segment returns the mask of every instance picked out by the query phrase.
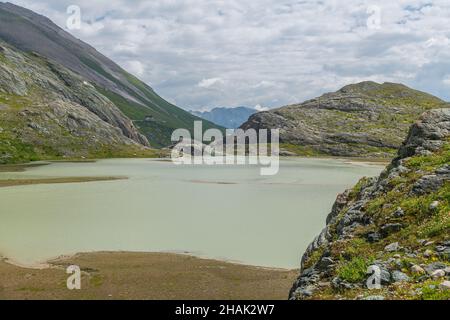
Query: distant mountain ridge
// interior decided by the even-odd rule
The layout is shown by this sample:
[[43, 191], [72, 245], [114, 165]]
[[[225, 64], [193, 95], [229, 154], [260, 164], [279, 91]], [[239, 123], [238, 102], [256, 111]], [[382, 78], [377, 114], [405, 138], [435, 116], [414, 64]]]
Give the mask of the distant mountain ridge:
[[[138, 137], [119, 125], [125, 135], [140, 143], [147, 144], [147, 139], [152, 146], [159, 147], [171, 144], [170, 136], [174, 129], [181, 128], [193, 130], [193, 122], [198, 118], [166, 101], [155, 93], [153, 89], [126, 71], [90, 46], [74, 37], [59, 27], [47, 18], [32, 11], [9, 3], [0, 3], [0, 39], [12, 46], [25, 53], [34, 53], [49, 60], [58, 68], [62, 66], [75, 73], [94, 86], [98, 93], [110, 100], [127, 118], [131, 119], [137, 130], [146, 138]], [[204, 121], [204, 128], [216, 127], [211, 123]]]
[[241, 106], [239, 107], [230, 108], [220, 107], [214, 108], [209, 111], [189, 111], [193, 114], [201, 118], [212, 122], [225, 128], [233, 129], [237, 128], [250, 118], [249, 117], [257, 112], [257, 110], [250, 108]]
[[346, 86], [336, 92], [325, 94], [317, 98], [305, 102], [255, 114], [250, 117], [248, 121], [240, 127], [244, 129], [264, 129], [279, 128], [282, 148], [286, 154], [309, 156], [332, 156], [390, 158], [394, 156], [408, 132], [409, 127], [418, 119], [423, 112], [432, 109], [449, 107], [448, 103], [432, 95], [409, 88], [401, 84], [389, 83], [380, 84], [369, 81]]

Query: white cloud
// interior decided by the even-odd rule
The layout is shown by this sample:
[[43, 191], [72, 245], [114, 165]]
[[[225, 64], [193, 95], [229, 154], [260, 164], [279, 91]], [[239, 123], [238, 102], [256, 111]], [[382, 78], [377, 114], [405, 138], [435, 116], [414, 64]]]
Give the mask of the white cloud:
[[129, 72], [139, 77], [143, 76], [145, 71], [145, 66], [139, 61], [134, 60], [130, 60], [125, 62], [122, 67], [128, 71]]
[[266, 111], [270, 109], [269, 108], [261, 106], [262, 105], [258, 104], [253, 108], [256, 110], [260, 112], [262, 111]]
[[[205, 106], [260, 105], [275, 107], [298, 102], [341, 87], [351, 82], [366, 80], [401, 82], [450, 100], [450, 93], [444, 79], [450, 67], [450, 32], [447, 27], [450, 23], [450, 2], [446, 0], [379, 0], [375, 1], [357, 0], [267, 0], [251, 1], [229, 0], [98, 0], [9, 0], [48, 16], [64, 28], [67, 17], [66, 7], [73, 4], [80, 6], [83, 20], [82, 28], [72, 32], [147, 82], [152, 83], [155, 90], [167, 99], [180, 102], [185, 109], [197, 109]], [[380, 8], [379, 18], [368, 8], [374, 4]], [[379, 21], [377, 28], [367, 28]]]
[[443, 82], [446, 86], [450, 86], [450, 75], [448, 75], [444, 77]]
[[223, 79], [216, 77], [218, 78], [213, 78], [205, 79], [201, 80], [198, 84], [199, 87], [204, 88], [209, 88], [218, 84], [222, 84], [224, 83]]

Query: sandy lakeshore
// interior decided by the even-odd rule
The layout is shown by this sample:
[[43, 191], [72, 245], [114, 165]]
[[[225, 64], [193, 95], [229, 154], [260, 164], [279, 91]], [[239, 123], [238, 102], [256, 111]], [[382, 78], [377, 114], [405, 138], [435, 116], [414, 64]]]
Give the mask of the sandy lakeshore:
[[[158, 299], [225, 299], [229, 300], [252, 299], [286, 299], [290, 288], [298, 272], [297, 270], [272, 269], [248, 266], [208, 259], [202, 259], [186, 255], [167, 253], [98, 252], [82, 254], [51, 261], [48, 269], [30, 269], [10, 264], [6, 260], [0, 261], [0, 299]], [[81, 290], [69, 291], [66, 286], [67, 275], [65, 271], [68, 265], [79, 265], [82, 271]]]

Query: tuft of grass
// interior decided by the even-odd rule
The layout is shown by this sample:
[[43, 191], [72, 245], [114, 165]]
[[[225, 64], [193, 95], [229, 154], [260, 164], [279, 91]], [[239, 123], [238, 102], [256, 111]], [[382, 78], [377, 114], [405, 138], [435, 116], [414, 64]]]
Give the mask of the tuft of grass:
[[424, 286], [423, 286], [421, 290], [422, 292], [421, 298], [424, 300], [450, 300], [450, 290], [444, 290], [439, 287], [440, 282], [434, 281], [433, 282], [429, 282]]
[[354, 257], [348, 262], [344, 262], [338, 267], [337, 272], [338, 277], [342, 279], [351, 283], [358, 283], [364, 280], [366, 276], [367, 269], [370, 264], [370, 260], [360, 257]]
[[325, 248], [321, 247], [322, 248], [319, 248], [312, 253], [305, 262], [303, 268], [305, 269], [309, 268], [318, 262], [321, 258], [324, 252]]
[[359, 180], [357, 184], [352, 188], [349, 194], [349, 199], [351, 200], [355, 200], [363, 188], [367, 186], [370, 180], [370, 178], [364, 177], [363, 178]]
[[429, 172], [434, 170], [439, 167], [444, 165], [450, 163], [450, 140], [448, 140], [440, 151], [436, 152], [432, 155], [428, 155], [418, 156], [413, 157], [406, 162], [406, 165], [410, 168], [417, 170], [423, 170]]

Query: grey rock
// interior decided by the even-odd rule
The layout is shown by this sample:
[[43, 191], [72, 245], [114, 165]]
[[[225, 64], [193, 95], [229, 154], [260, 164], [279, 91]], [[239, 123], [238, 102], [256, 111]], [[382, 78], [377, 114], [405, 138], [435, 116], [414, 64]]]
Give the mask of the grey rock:
[[318, 270], [326, 270], [331, 267], [334, 266], [334, 261], [333, 259], [328, 257], [324, 257], [318, 262], [316, 266]]
[[397, 242], [393, 243], [392, 243], [386, 246], [384, 249], [386, 252], [394, 252], [399, 250], [399, 243]]
[[413, 185], [412, 192], [413, 195], [423, 195], [428, 193], [437, 191], [438, 189], [442, 187], [444, 183], [447, 179], [445, 176], [439, 175], [426, 175], [421, 178]]
[[409, 276], [408, 276], [404, 273], [400, 271], [396, 270], [392, 272], [392, 278], [393, 282], [408, 282], [410, 280]]
[[346, 281], [339, 278], [340, 277], [336, 277], [332, 279], [331, 284], [334, 289], [340, 291], [345, 290], [349, 290], [354, 288], [357, 286], [354, 284], [352, 284]]
[[427, 273], [431, 275], [434, 271], [439, 270], [444, 270], [447, 266], [446, 264], [439, 262], [436, 262], [429, 264], [423, 269], [425, 269]]
[[450, 290], [450, 281], [445, 281], [440, 284], [440, 288], [443, 290]]
[[370, 243], [374, 243], [380, 241], [381, 237], [381, 235], [379, 233], [375, 232], [371, 232], [366, 235], [367, 242], [368, 241]]
[[385, 224], [385, 225], [381, 227], [381, 234], [385, 237], [393, 233], [400, 231], [403, 227], [404, 226], [400, 223], [388, 223], [390, 224]]
[[368, 296], [363, 299], [363, 300], [376, 301], [378, 300], [382, 301], [380, 300], [385, 300], [385, 297], [381, 295], [374, 295], [372, 296]]
[[402, 159], [413, 156], [421, 150], [436, 151], [436, 142], [442, 141], [447, 136], [449, 132], [450, 111], [446, 109], [439, 109], [437, 110], [433, 110], [422, 115], [421, 120], [417, 122], [411, 127], [407, 138], [403, 145], [399, 151], [399, 158]]
[[402, 208], [398, 207], [394, 213], [393, 212], [393, 217], [398, 218], [399, 218], [403, 217], [405, 213], [404, 212]]
[[326, 219], [326, 221], [327, 225], [334, 223], [337, 217], [342, 210], [347, 204], [349, 199], [348, 198], [350, 191], [351, 190], [346, 190], [346, 191], [338, 195], [335, 202], [334, 203], [331, 211], [328, 215]]
[[436, 270], [431, 273], [431, 277], [436, 280], [437, 279], [439, 279], [445, 277], [446, 273], [444, 270], [440, 269], [438, 270]]
[[450, 165], [448, 164], [447, 164], [442, 167], [441, 167], [436, 170], [436, 174], [443, 175], [445, 175], [450, 174]]
[[439, 256], [443, 259], [449, 261], [450, 261], [450, 247], [446, 247], [444, 250], [439, 252]]
[[429, 208], [430, 210], [434, 210], [438, 208], [439, 206], [439, 201], [434, 201], [430, 204]]
[[415, 273], [416, 274], [424, 274], [425, 272], [425, 271], [421, 266], [417, 265], [413, 265], [411, 268], [411, 272]]
[[310, 286], [305, 288], [300, 288], [295, 291], [295, 295], [302, 297], [309, 297], [313, 295], [315, 288], [315, 287]]
[[313, 241], [308, 247], [302, 257], [301, 264], [301, 266], [302, 270], [305, 262], [312, 253], [320, 248], [325, 246], [328, 244], [328, 240], [330, 237], [329, 231], [329, 227], [327, 225], [322, 231]]

